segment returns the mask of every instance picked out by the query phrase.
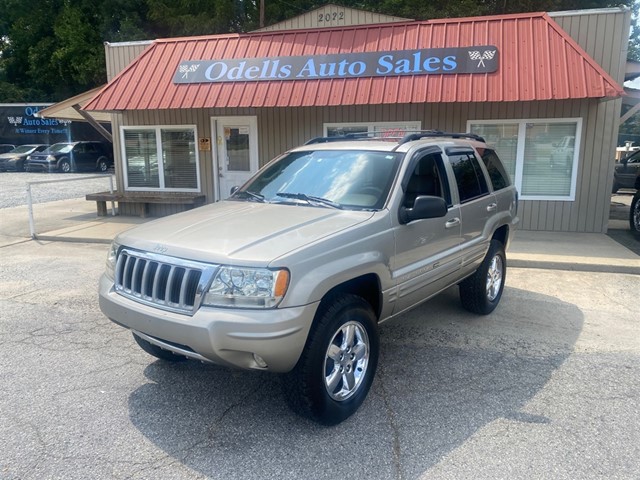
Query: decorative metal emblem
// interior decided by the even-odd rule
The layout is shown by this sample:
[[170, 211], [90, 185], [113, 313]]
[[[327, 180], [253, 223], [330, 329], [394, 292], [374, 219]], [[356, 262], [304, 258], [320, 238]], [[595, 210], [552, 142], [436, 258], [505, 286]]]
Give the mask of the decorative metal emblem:
[[168, 250], [168, 246], [163, 244], [158, 243], [154, 246], [153, 250], [154, 252], [161, 253], [166, 253]]

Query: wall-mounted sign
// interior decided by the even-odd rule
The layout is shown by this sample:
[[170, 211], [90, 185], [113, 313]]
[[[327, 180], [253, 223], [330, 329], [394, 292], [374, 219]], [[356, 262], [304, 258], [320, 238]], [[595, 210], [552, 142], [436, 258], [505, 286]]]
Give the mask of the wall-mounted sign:
[[436, 74], [474, 74], [495, 72], [498, 68], [498, 49], [494, 46], [475, 46], [471, 47], [428, 49], [305, 56], [254, 58], [211, 60], [182, 61], [178, 67], [173, 79], [176, 84], [251, 81], [298, 80], [347, 78]]
[[211, 139], [209, 138], [199, 138], [199, 151], [211, 151]]
[[[18, 145], [29, 144], [53, 144], [59, 142], [63, 142], [83, 140], [101, 140], [100, 134], [87, 123], [55, 118], [41, 118], [35, 115], [40, 111], [52, 104], [42, 104], [38, 105], [20, 103], [22, 104], [0, 104], [0, 143], [6, 143]], [[106, 125], [106, 129], [110, 129], [110, 125]]]
[[[42, 134], [46, 135], [55, 134], [68, 134], [68, 127], [72, 122], [68, 120], [49, 118], [39, 118], [35, 116], [40, 110], [46, 108], [46, 105], [42, 106], [26, 105], [28, 106], [14, 108], [17, 114], [5, 116], [7, 123], [14, 127], [16, 134]], [[11, 105], [7, 104], [4, 109], [8, 110]]]

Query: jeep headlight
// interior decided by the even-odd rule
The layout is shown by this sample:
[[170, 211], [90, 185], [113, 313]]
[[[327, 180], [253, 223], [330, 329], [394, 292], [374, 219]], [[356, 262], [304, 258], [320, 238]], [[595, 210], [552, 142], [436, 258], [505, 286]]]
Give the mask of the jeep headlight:
[[115, 281], [115, 269], [117, 260], [117, 256], [120, 246], [117, 242], [112, 242], [107, 256], [106, 264], [106, 268], [105, 272], [108, 278]]
[[48, 155], [46, 158], [47, 161], [52, 161], [56, 160], [56, 157], [53, 155]]
[[289, 271], [285, 269], [270, 269], [221, 266], [216, 274], [209, 290], [204, 297], [203, 304], [211, 306], [249, 308], [274, 308], [280, 303], [286, 292], [289, 282]]

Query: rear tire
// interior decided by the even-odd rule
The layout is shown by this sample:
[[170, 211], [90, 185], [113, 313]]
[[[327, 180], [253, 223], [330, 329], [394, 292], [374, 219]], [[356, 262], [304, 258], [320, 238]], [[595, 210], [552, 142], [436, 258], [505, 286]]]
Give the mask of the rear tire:
[[616, 194], [620, 187], [618, 183], [614, 180], [614, 182], [612, 188], [612, 194]]
[[306, 343], [305, 348], [295, 368], [283, 376], [283, 390], [289, 406], [297, 413], [324, 425], [336, 425], [355, 413], [366, 397], [374, 378], [379, 354], [379, 340], [376, 316], [370, 304], [360, 297], [352, 294], [339, 294], [327, 298], [321, 303]]
[[174, 363], [186, 361], [186, 357], [174, 354], [175, 353], [163, 349], [145, 340], [133, 333], [133, 336], [138, 345], [146, 352], [151, 355], [157, 358], [165, 361]]
[[640, 190], [634, 196], [631, 203], [630, 210], [629, 220], [630, 228], [631, 232], [636, 236], [636, 238], [640, 239]]
[[483, 261], [475, 273], [471, 276], [462, 281], [459, 285], [459, 291], [461, 302], [464, 308], [473, 313], [484, 315], [491, 313], [497, 306], [501, 298], [505, 283], [507, 266], [505, 253], [503, 244], [497, 240], [491, 240], [489, 249]]
[[100, 158], [97, 163], [97, 170], [102, 173], [106, 173], [109, 169], [109, 165], [107, 159], [103, 158]]

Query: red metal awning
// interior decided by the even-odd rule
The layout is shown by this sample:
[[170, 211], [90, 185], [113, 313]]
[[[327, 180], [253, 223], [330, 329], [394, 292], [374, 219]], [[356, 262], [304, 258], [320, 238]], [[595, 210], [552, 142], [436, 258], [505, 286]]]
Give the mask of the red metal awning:
[[[84, 109], [94, 111], [111, 111], [229, 107], [280, 107], [415, 103], [532, 101], [616, 97], [623, 95], [623, 89], [564, 31], [545, 13], [510, 15], [357, 26], [329, 29], [280, 31], [156, 40], [131, 64], [110, 82]], [[499, 52], [499, 67], [495, 73], [469, 74], [440, 74], [355, 78], [255, 81], [216, 83], [174, 84], [173, 78], [180, 63], [186, 60], [202, 60], [317, 55], [476, 46], [495, 45]]]

